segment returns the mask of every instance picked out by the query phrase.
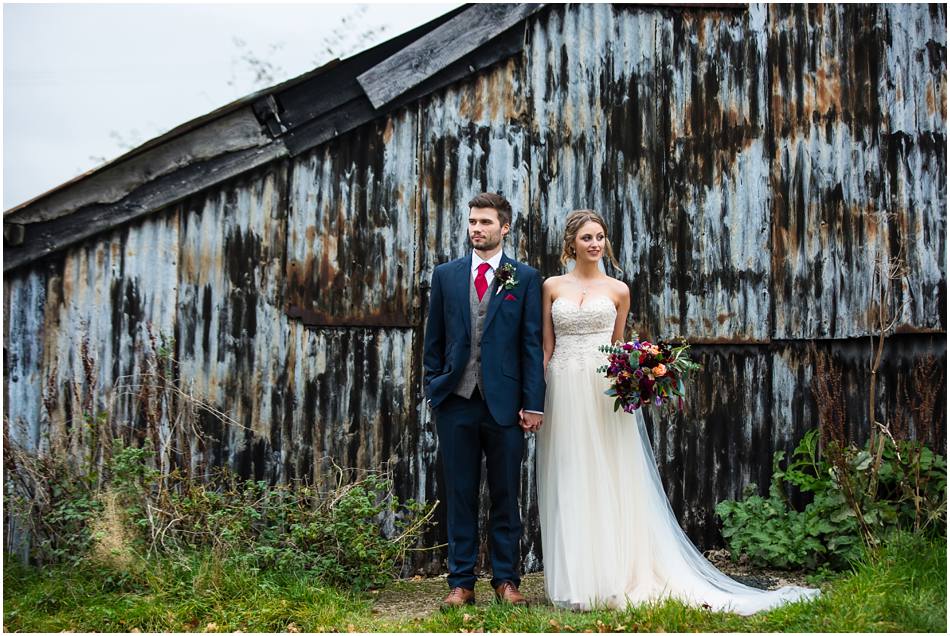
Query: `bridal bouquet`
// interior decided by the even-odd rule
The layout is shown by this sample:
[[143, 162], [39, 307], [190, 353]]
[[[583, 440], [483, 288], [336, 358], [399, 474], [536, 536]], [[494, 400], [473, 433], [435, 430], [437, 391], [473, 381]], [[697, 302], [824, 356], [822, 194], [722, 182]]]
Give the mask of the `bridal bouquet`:
[[687, 352], [690, 346], [684, 339], [677, 345], [662, 341], [656, 344], [639, 340], [635, 333], [633, 341], [598, 347], [600, 351], [608, 355], [608, 363], [598, 368], [598, 372], [606, 373], [606, 377], [612, 381], [605, 393], [615, 398], [614, 411], [621, 409], [630, 414], [644, 405], [666, 406], [674, 399], [681, 410], [685, 393], [685, 381], [692, 372], [702, 367], [691, 360]]

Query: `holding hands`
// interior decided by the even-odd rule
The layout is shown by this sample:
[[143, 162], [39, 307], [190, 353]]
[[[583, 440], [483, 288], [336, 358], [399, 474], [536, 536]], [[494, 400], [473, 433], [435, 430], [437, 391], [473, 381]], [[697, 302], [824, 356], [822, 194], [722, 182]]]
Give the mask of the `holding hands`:
[[537, 432], [543, 424], [543, 413], [531, 412], [522, 409], [518, 412], [520, 417], [519, 424], [524, 431], [532, 433]]

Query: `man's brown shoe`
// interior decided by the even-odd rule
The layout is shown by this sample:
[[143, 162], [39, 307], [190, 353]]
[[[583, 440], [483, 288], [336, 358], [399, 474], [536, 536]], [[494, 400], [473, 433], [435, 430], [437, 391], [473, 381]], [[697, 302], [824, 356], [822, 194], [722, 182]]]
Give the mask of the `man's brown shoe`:
[[454, 587], [444, 599], [441, 607], [444, 609], [454, 607], [458, 607], [475, 604], [475, 596], [474, 591], [461, 587]]
[[496, 598], [499, 602], [508, 603], [519, 606], [527, 606], [527, 600], [519, 591], [517, 587], [511, 582], [506, 581], [500, 584], [495, 590]]

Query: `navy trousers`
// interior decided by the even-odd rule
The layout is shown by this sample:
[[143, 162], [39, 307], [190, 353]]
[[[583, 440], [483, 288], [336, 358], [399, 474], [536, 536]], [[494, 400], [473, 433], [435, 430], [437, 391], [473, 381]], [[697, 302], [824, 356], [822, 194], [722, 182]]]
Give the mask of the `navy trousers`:
[[483, 453], [486, 459], [487, 479], [491, 504], [489, 520], [490, 553], [493, 573], [491, 584], [493, 588], [506, 581], [520, 585], [520, 546], [522, 527], [519, 505], [522, 460], [524, 449], [524, 433], [519, 426], [500, 426], [492, 417], [477, 389], [471, 400], [452, 394], [434, 410], [443, 469], [443, 480], [446, 490], [449, 586], [474, 589], [476, 578], [474, 571], [478, 549], [479, 488]]

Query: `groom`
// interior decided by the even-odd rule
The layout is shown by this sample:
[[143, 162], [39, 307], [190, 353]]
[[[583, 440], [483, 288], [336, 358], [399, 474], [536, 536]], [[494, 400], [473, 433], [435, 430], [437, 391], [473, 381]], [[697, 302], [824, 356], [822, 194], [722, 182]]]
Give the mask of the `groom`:
[[486, 459], [490, 501], [490, 540], [493, 577], [491, 583], [498, 600], [519, 605], [527, 604], [520, 592], [520, 542], [522, 534], [519, 501], [524, 433], [541, 427], [545, 388], [542, 365], [541, 282], [538, 271], [503, 255], [501, 242], [510, 229], [512, 208], [501, 194], [481, 193], [469, 202], [468, 233], [473, 252], [434, 268], [424, 344], [424, 384], [427, 401], [434, 412], [442, 462], [447, 509], [449, 592], [442, 606], [458, 606], [474, 603], [475, 567], [478, 544], [478, 501], [482, 454]]

